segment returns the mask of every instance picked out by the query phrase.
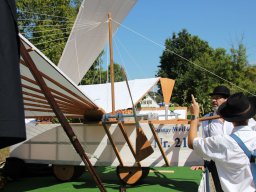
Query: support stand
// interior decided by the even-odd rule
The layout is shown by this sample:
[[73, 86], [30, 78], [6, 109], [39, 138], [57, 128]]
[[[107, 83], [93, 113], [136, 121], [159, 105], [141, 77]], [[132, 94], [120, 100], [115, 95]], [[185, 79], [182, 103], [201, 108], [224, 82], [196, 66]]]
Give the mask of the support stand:
[[95, 181], [101, 192], [105, 192], [106, 190], [101, 181], [95, 170], [84, 151], [84, 150], [81, 144], [77, 138], [66, 118], [60, 109], [52, 94], [44, 80], [40, 72], [37, 68], [22, 42], [21, 43], [20, 49], [23, 60], [25, 61], [38, 84], [50, 105], [56, 116], [60, 122], [63, 128], [77, 152], [86, 166], [87, 166], [88, 170], [92, 176]]

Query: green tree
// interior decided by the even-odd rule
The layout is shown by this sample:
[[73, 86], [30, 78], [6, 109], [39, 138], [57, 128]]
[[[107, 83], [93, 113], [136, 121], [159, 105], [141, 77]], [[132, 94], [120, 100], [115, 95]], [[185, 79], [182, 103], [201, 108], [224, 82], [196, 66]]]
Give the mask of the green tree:
[[[197, 97], [204, 98], [208, 88], [209, 81], [206, 81], [206, 77], [208, 74], [202, 72], [199, 66], [203, 66], [211, 71], [209, 63], [212, 63], [211, 57], [214, 51], [208, 44], [208, 43], [202, 40], [198, 36], [193, 36], [187, 32], [184, 28], [179, 34], [173, 33], [172, 38], [167, 39], [165, 45], [166, 47], [160, 59], [160, 63], [159, 68], [157, 75], [161, 77], [167, 77], [176, 80], [172, 98], [173, 102], [177, 103], [180, 105], [188, 105], [191, 100], [191, 94], [195, 94]], [[202, 87], [202, 83], [207, 85]]]
[[[80, 7], [82, 0], [54, 0], [56, 1], [48, 0], [43, 1], [27, 0], [16, 0], [16, 2], [18, 13], [18, 24], [20, 32], [27, 38], [54, 63], [58, 64], [60, 58], [74, 22]], [[106, 79], [106, 72], [100, 72], [104, 70], [102, 70], [100, 65], [102, 61], [101, 60], [101, 53], [83, 79], [81, 84], [91, 84], [95, 82], [98, 83], [102, 82], [100, 78]]]
[[[103, 83], [110, 82], [110, 67], [109, 65], [108, 70], [103, 70], [102, 65], [101, 67], [102, 61], [102, 59], [101, 59], [103, 52], [102, 52], [91, 67], [89, 71], [86, 73], [81, 82], [81, 84], [85, 85], [94, 84], [99, 84]], [[117, 82], [124, 81], [124, 77], [123, 77], [121, 65], [114, 63], [114, 81]]]
[[[122, 71], [122, 66], [117, 63], [114, 63], [114, 80], [115, 82], [119, 82], [124, 81], [124, 79]], [[108, 71], [110, 74], [110, 65]]]
[[81, 0], [46, 0], [42, 1], [28, 0], [16, 0], [16, 2], [18, 13], [18, 24], [20, 32], [27, 38], [40, 50], [55, 63], [57, 64], [62, 53], [65, 44], [67, 40], [80, 6]]
[[191, 94], [194, 94], [198, 101], [201, 105], [203, 114], [209, 112], [211, 109], [210, 99], [208, 93], [212, 91], [215, 86], [222, 84], [230, 88], [232, 92], [242, 91], [245, 92], [255, 93], [254, 83], [255, 81], [255, 67], [249, 67], [246, 56], [246, 48], [241, 42], [236, 50], [233, 45], [230, 50], [230, 54], [228, 54], [224, 48], [220, 48], [214, 49], [210, 47], [206, 41], [201, 40], [198, 36], [194, 36], [188, 33], [187, 30], [183, 30], [177, 34], [175, 32], [172, 37], [167, 39], [165, 45], [165, 49], [161, 55], [159, 69], [156, 76], [167, 77], [176, 80], [171, 102], [184, 106], [188, 106], [191, 102]]

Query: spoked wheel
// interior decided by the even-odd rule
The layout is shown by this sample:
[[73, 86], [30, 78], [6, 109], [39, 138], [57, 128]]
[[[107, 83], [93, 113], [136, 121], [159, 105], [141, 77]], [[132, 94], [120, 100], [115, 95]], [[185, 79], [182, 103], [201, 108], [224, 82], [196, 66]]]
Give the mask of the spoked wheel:
[[123, 184], [133, 185], [137, 183], [141, 180], [143, 173], [143, 172], [141, 167], [129, 167], [117, 166], [116, 170], [118, 178], [120, 179]]
[[60, 181], [64, 182], [79, 178], [84, 172], [85, 171], [85, 167], [83, 166], [66, 165], [65, 165], [53, 165], [53, 173], [56, 178]]

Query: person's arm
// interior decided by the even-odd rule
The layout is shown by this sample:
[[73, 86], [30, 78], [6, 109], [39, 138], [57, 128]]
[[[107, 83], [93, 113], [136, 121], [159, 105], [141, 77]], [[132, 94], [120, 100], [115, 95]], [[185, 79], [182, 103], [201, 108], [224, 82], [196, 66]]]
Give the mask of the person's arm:
[[189, 148], [193, 149], [193, 143], [194, 139], [198, 136], [197, 135], [198, 119], [199, 113], [200, 112], [199, 105], [195, 100], [194, 96], [192, 94], [192, 105], [190, 111], [191, 109], [191, 115], [193, 115], [198, 118], [196, 118], [192, 120], [191, 119], [190, 126], [190, 127], [188, 135], [188, 144]]

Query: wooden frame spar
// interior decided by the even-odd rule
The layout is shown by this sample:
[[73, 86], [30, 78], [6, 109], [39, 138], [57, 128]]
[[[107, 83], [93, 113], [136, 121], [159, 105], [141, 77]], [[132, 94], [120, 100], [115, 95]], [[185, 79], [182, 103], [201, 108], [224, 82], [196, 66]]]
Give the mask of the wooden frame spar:
[[[170, 166], [170, 160], [168, 160], [167, 156], [162, 146], [159, 138], [155, 130], [154, 124], [190, 124], [190, 120], [188, 119], [174, 119], [172, 120], [154, 120], [148, 121], [148, 123], [154, 138], [157, 144], [164, 159], [166, 166]], [[205, 121], [215, 119], [217, 119], [221, 117], [217, 115], [217, 116], [204, 117], [200, 118], [199, 117], [199, 121]]]
[[[120, 164], [121, 165], [117, 167], [117, 176], [118, 174], [120, 181], [121, 179], [123, 183], [132, 185], [138, 182], [142, 179], [144, 175], [145, 176], [149, 173], [143, 174], [143, 173], [145, 169], [142, 168], [140, 162], [137, 158], [137, 152], [132, 144], [132, 143], [128, 136], [124, 126], [124, 121], [120, 120], [116, 121], [107, 121], [107, 118], [103, 118], [102, 124], [104, 128], [110, 142], [117, 158]], [[118, 126], [119, 127], [124, 138], [135, 160], [135, 166], [125, 166], [124, 163], [123, 159], [121, 157], [120, 153], [115, 144], [112, 137], [107, 125], [115, 124], [116, 122]]]
[[[38, 99], [46, 99], [49, 105], [43, 105], [36, 104], [34, 105], [30, 104], [30, 106], [40, 107], [47, 111], [51, 108], [55, 114], [71, 142], [77, 152], [88, 169], [90, 173], [95, 181], [100, 191], [105, 192], [106, 190], [101, 181], [97, 173], [93, 167], [83, 148], [78, 139], [67, 120], [62, 111], [74, 113], [78, 112], [73, 109], [83, 103], [76, 101], [74, 107], [64, 108], [66, 107], [61, 106], [61, 102], [68, 103], [72, 106], [72, 98], [67, 97], [59, 92], [49, 88], [46, 83], [44, 79], [42, 74], [37, 67], [29, 54], [29, 50], [25, 46], [21, 40], [20, 50], [23, 61], [20, 63], [24, 64], [25, 63], [28, 68], [36, 81], [29, 81], [33, 84], [37, 84], [40, 88], [40, 90], [29, 86], [22, 85], [22, 87], [33, 91], [40, 94], [34, 94], [32, 95]], [[28, 96], [30, 94], [23, 90], [23, 95], [25, 92]], [[87, 105], [87, 101], [81, 106]], [[23, 80], [29, 80], [23, 77], [22, 76]], [[24, 110], [30, 110], [29, 108]], [[35, 108], [31, 110], [36, 110]], [[48, 78], [45, 75], [43, 76]], [[45, 104], [47, 103], [42, 101]], [[45, 95], [44, 96], [39, 95]], [[41, 109], [36, 109], [39, 110]]]

